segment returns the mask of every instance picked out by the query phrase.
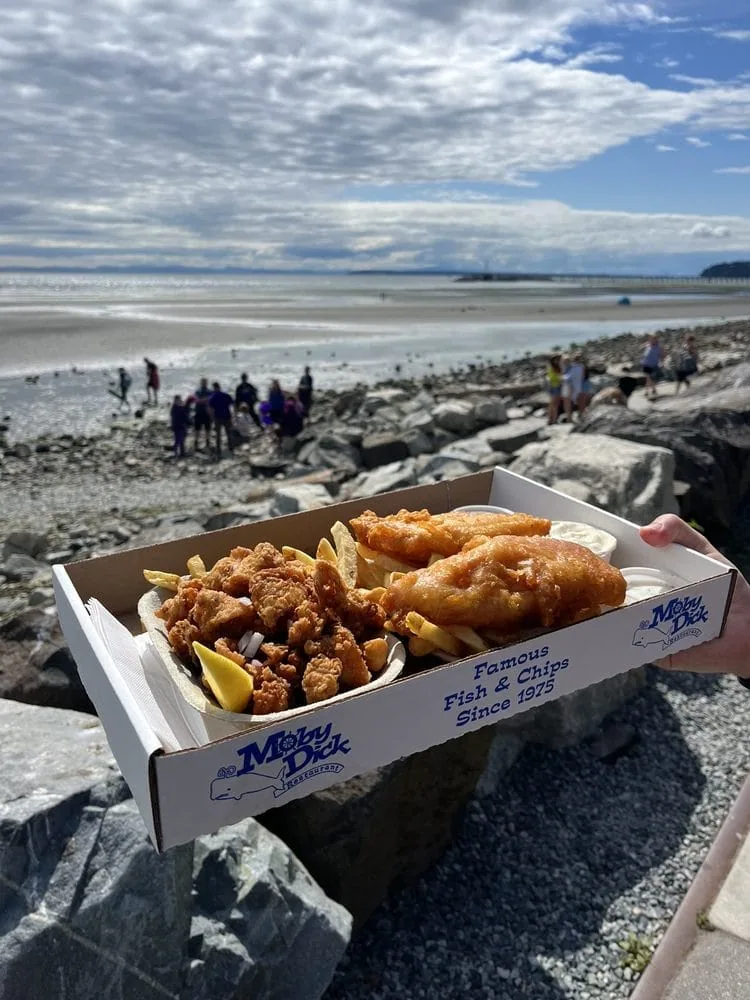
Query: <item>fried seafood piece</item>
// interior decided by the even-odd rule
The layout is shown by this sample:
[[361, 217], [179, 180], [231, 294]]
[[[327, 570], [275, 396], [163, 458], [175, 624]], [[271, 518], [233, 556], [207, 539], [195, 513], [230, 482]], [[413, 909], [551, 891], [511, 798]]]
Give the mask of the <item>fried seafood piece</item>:
[[246, 659], [236, 648], [236, 644], [233, 640], [220, 638], [216, 640], [214, 647], [215, 651], [238, 664], [239, 666], [244, 667]]
[[313, 576], [315, 593], [319, 602], [331, 618], [343, 625], [359, 640], [382, 630], [386, 617], [380, 605], [372, 600], [363, 592], [346, 587], [336, 566], [323, 560], [317, 560]]
[[290, 697], [290, 685], [285, 679], [276, 675], [270, 667], [265, 666], [250, 671], [253, 675], [254, 685], [252, 707], [252, 714], [268, 714], [288, 710]]
[[436, 624], [444, 626], [460, 625], [478, 629], [488, 628], [511, 634], [522, 627], [550, 627], [570, 624], [598, 613], [602, 605], [619, 607], [625, 599], [625, 581], [620, 571], [578, 544], [542, 537], [518, 537], [505, 535], [493, 538], [425, 568], [407, 574], [387, 588], [381, 602], [397, 628], [402, 626], [407, 613], [414, 610]]
[[346, 687], [357, 687], [365, 685], [370, 681], [371, 677], [364, 655], [351, 631], [342, 625], [336, 625], [331, 635], [325, 635], [315, 640], [308, 641], [305, 645], [305, 653], [313, 658], [321, 655], [341, 663], [340, 683]]
[[248, 596], [250, 581], [254, 574], [262, 570], [282, 565], [284, 561], [282, 553], [269, 543], [261, 542], [253, 549], [238, 547], [231, 550], [230, 555], [219, 559], [211, 569], [203, 578], [204, 585], [209, 589], [220, 590], [233, 596]]
[[342, 670], [342, 664], [339, 659], [326, 656], [321, 654], [310, 659], [305, 669], [302, 681], [302, 686], [307, 703], [310, 704], [326, 700], [336, 695], [339, 689], [339, 680]]
[[434, 553], [446, 557], [458, 553], [469, 540], [478, 535], [490, 537], [507, 535], [516, 536], [548, 535], [551, 524], [549, 520], [522, 513], [508, 515], [499, 513], [456, 511], [432, 516], [427, 510], [413, 511], [402, 510], [396, 514], [380, 517], [368, 510], [350, 522], [357, 540], [370, 548], [416, 566], [425, 565]]
[[172, 597], [165, 600], [161, 607], [156, 613], [156, 617], [164, 620], [168, 631], [172, 629], [178, 622], [188, 619], [198, 595], [203, 588], [203, 583], [197, 579], [180, 580], [177, 593]]
[[202, 589], [199, 593], [190, 613], [190, 619], [200, 630], [202, 643], [210, 645], [220, 638], [240, 638], [247, 630], [255, 630], [258, 620], [254, 607], [220, 591]]
[[200, 641], [201, 632], [191, 621], [184, 619], [175, 623], [168, 631], [168, 640], [175, 652], [185, 663], [189, 664], [194, 661], [192, 646], [193, 641]]
[[273, 633], [287, 623], [296, 620], [299, 608], [307, 609], [314, 595], [310, 574], [299, 564], [284, 562], [281, 566], [261, 570], [254, 575], [250, 583], [250, 597], [266, 630]]

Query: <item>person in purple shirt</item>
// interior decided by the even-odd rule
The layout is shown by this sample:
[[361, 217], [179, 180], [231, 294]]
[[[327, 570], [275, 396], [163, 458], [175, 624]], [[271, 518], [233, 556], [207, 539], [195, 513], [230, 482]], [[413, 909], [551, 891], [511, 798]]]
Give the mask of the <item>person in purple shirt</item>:
[[209, 398], [208, 403], [214, 425], [216, 429], [216, 439], [217, 455], [221, 458], [222, 450], [221, 440], [223, 428], [226, 434], [229, 451], [233, 453], [232, 426], [232, 413], [234, 402], [232, 396], [226, 392], [222, 391], [219, 382], [214, 382], [212, 386], [213, 391]]

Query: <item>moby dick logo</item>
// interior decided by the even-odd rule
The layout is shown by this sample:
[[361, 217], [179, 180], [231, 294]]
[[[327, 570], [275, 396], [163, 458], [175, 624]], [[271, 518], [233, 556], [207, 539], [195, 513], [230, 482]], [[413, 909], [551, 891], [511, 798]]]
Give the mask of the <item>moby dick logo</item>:
[[252, 742], [236, 751], [242, 762], [240, 766], [233, 764], [220, 768], [210, 787], [211, 800], [240, 799], [246, 795], [258, 793], [272, 789], [275, 799], [305, 781], [324, 773], [340, 773], [344, 768], [343, 764], [329, 758], [350, 753], [349, 741], [339, 733], [333, 734], [330, 722], [326, 727], [300, 728], [296, 730], [281, 730], [272, 734], [262, 743]]
[[632, 645], [643, 647], [657, 644], [664, 650], [688, 636], [698, 637], [702, 635], [704, 623], [708, 622], [708, 613], [701, 595], [696, 597], [674, 598], [665, 604], [661, 604], [652, 609], [651, 619], [642, 621], [639, 628], [635, 631]]

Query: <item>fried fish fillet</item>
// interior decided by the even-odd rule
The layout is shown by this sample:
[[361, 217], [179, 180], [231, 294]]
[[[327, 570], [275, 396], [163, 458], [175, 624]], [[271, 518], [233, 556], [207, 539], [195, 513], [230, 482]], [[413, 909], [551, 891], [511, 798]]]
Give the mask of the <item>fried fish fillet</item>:
[[427, 510], [413, 511], [402, 510], [396, 514], [380, 517], [370, 510], [349, 522], [358, 541], [377, 551], [405, 561], [416, 566], [425, 565], [434, 553], [447, 557], [456, 554], [475, 536], [494, 537], [504, 535], [519, 536], [548, 535], [551, 525], [549, 520], [522, 513], [506, 515], [501, 513], [457, 511], [432, 516]]
[[430, 566], [407, 574], [388, 588], [380, 601], [398, 630], [409, 611], [415, 611], [436, 624], [449, 627], [459, 625], [511, 634], [522, 628], [537, 626], [554, 627], [572, 623], [598, 613], [602, 605], [619, 607], [625, 599], [625, 581], [620, 571], [577, 544], [549, 538], [498, 535]]

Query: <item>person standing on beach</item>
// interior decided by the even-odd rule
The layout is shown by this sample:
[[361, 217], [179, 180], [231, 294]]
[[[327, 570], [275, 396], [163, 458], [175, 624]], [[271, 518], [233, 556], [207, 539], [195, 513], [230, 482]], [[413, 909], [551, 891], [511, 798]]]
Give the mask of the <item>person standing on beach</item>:
[[280, 424], [285, 408], [285, 396], [278, 380], [274, 379], [270, 384], [268, 398], [268, 407], [270, 419], [272, 424]]
[[128, 393], [133, 380], [124, 367], [118, 368], [118, 382], [120, 401], [119, 409], [122, 409], [123, 404], [127, 406], [129, 412], [131, 408], [128, 398]]
[[549, 359], [546, 375], [547, 388], [549, 396], [548, 417], [548, 424], [555, 424], [559, 415], [562, 390], [562, 382], [563, 378], [561, 364], [561, 360], [559, 355], [553, 355]]
[[681, 350], [674, 367], [674, 372], [676, 385], [675, 392], [679, 394], [680, 386], [683, 382], [688, 389], [690, 385], [689, 377], [696, 374], [698, 370], [699, 357], [694, 335], [690, 334], [686, 338], [682, 345]]
[[568, 388], [568, 396], [570, 409], [568, 418], [572, 420], [572, 413], [573, 409], [577, 409], [581, 417], [585, 409], [585, 404], [583, 386], [585, 375], [585, 367], [582, 354], [579, 352], [574, 355], [572, 363], [568, 367], [565, 377]]
[[261, 422], [255, 408], [258, 400], [257, 390], [253, 384], [249, 382], [247, 373], [242, 373], [240, 381], [235, 390], [235, 407], [238, 412], [243, 405], [246, 405], [248, 414], [259, 429], [261, 428]]
[[313, 389], [313, 381], [309, 366], [306, 366], [299, 383], [297, 396], [303, 410], [304, 418], [308, 417], [312, 405]]
[[654, 376], [657, 374], [663, 359], [663, 349], [656, 334], [650, 334], [643, 349], [641, 359], [641, 368], [645, 376], [645, 388], [646, 398], [656, 399], [657, 394], [656, 386]]
[[191, 398], [191, 402], [195, 405], [194, 417], [195, 451], [199, 451], [199, 439], [201, 430], [205, 431], [206, 450], [210, 449], [211, 416], [209, 410], [209, 402], [211, 391], [208, 385], [208, 381], [205, 377], [200, 380], [199, 386]]
[[185, 442], [190, 422], [190, 408], [188, 403], [184, 403], [180, 395], [174, 395], [173, 402], [170, 411], [170, 421], [173, 434], [173, 446], [175, 457], [180, 458], [185, 457]]
[[160, 378], [157, 365], [152, 361], [144, 357], [144, 362], [146, 366], [146, 380], [147, 406], [153, 402], [154, 407], [158, 405], [158, 393], [160, 386]]
[[232, 396], [221, 389], [220, 383], [214, 382], [212, 386], [213, 390], [208, 401], [209, 410], [216, 430], [216, 447], [217, 455], [220, 459], [222, 455], [222, 428], [226, 435], [228, 448], [231, 453], [234, 449], [234, 443], [232, 435], [232, 411], [234, 403]]

